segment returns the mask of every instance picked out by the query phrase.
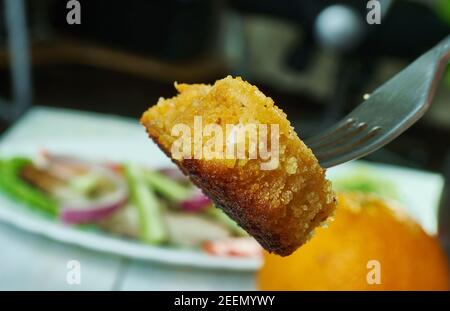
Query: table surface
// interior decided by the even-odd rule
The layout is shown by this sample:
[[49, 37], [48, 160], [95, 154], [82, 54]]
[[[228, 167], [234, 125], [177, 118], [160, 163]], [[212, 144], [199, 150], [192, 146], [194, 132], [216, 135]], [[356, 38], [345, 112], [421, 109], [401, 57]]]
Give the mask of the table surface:
[[[23, 231], [0, 221], [0, 290], [255, 290], [255, 276], [253, 272], [205, 269], [172, 265], [132, 259], [91, 250], [77, 246], [61, 243], [42, 236]], [[0, 138], [0, 153], [5, 153], [12, 144], [28, 146], [31, 142], [38, 145], [64, 141], [72, 143], [82, 138], [88, 137], [90, 141], [98, 141], [107, 138], [122, 142], [128, 142], [134, 145], [147, 141], [146, 135], [136, 120], [107, 115], [52, 108], [34, 107]], [[377, 165], [377, 172], [387, 176], [389, 180], [398, 182], [400, 194], [404, 192], [405, 203], [423, 226], [433, 235], [437, 230], [437, 207], [442, 188], [443, 180], [439, 175], [381, 165]], [[67, 263], [73, 260], [80, 262], [81, 284], [68, 284], [67, 277], [71, 270]], [[145, 153], [132, 153], [133, 161], [138, 161]], [[130, 150], [126, 150], [115, 150], [117, 154], [124, 153], [129, 157]], [[339, 167], [328, 173], [339, 174]], [[142, 149], [150, 145], [142, 143]], [[98, 151], [103, 154], [103, 150]]]
[[[255, 275], [251, 272], [240, 272], [202, 269], [169, 265], [147, 261], [132, 260], [128, 258], [102, 253], [71, 245], [59, 243], [44, 237], [25, 232], [0, 221], [0, 290], [254, 290]], [[117, 117], [67, 111], [47, 108], [36, 107], [31, 110], [8, 131], [1, 137], [0, 148], [2, 144], [12, 140], [25, 140], [56, 137], [70, 139], [87, 133], [91, 135], [105, 135], [106, 128], [96, 125], [97, 119], [107, 123], [114, 121]], [[77, 260], [80, 264], [80, 284], [69, 284], [67, 277], [69, 270], [67, 264], [72, 260]], [[108, 132], [107, 135], [128, 135], [125, 128], [117, 128], [115, 133]]]

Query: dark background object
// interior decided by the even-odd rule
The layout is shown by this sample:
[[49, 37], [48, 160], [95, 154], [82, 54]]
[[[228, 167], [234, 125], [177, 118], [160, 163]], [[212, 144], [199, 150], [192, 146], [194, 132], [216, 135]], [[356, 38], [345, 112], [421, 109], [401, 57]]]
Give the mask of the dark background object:
[[81, 0], [82, 14], [82, 23], [78, 26], [68, 25], [66, 21], [66, 1], [57, 1], [51, 7], [52, 25], [62, 34], [84, 39], [143, 54], [156, 56], [166, 60], [177, 61], [202, 56], [214, 47], [217, 30], [218, 15], [217, 8], [217, 1], [201, 0], [147, 0], [117, 1], [101, 0], [91, 1]]
[[[242, 45], [248, 45], [255, 34], [248, 28], [254, 17], [265, 17], [261, 22], [275, 20], [288, 23], [298, 35], [297, 39], [285, 48], [279, 66], [282, 72], [311, 79], [307, 72], [316, 66], [315, 57], [323, 51], [314, 34], [314, 26], [319, 14], [330, 5], [341, 4], [351, 8], [365, 19], [365, 1], [283, 0], [210, 1], [206, 0], [131, 0], [127, 1], [81, 0], [82, 25], [70, 25], [66, 23], [66, 1], [43, 0], [39, 1], [26, 0], [33, 56], [34, 103], [39, 104], [117, 114], [137, 118], [143, 110], [161, 96], [171, 96], [175, 93], [172, 83], [179, 78], [163, 79], [159, 77], [167, 64], [187, 75], [192, 68], [205, 67], [204, 74], [180, 82], [211, 82], [232, 72], [244, 72], [245, 77], [272, 97], [278, 105], [288, 113], [289, 117], [305, 137], [337, 120], [362, 101], [362, 95], [383, 81], [376, 80], [386, 59], [394, 60], [404, 66], [436, 43], [450, 31], [449, 25], [439, 18], [426, 2], [406, 1], [395, 1], [380, 25], [365, 25], [366, 31], [361, 43], [348, 51], [331, 53], [337, 69], [328, 73], [333, 79], [325, 86], [331, 90], [329, 96], [320, 97], [308, 90], [300, 90], [294, 83], [289, 87], [279, 88], [275, 82], [276, 78], [264, 79], [252, 70], [241, 70], [240, 65], [250, 66], [253, 60], [271, 51], [256, 48], [258, 55], [246, 55], [244, 49], [239, 62], [230, 61], [224, 51], [228, 48], [239, 55], [237, 48], [227, 42], [224, 34], [227, 30], [232, 38], [242, 37]], [[428, 169], [443, 172], [445, 154], [449, 151], [450, 128], [422, 120], [390, 145], [366, 159]], [[112, 53], [120, 53], [143, 59], [143, 63], [133, 63], [133, 68], [146, 67], [148, 59], [153, 66], [148, 75], [141, 75], [106, 65], [98, 66], [95, 61], [83, 62], [64, 44], [68, 38], [72, 44], [83, 46], [86, 55], [92, 58], [92, 48], [101, 47]], [[11, 80], [0, 49], [0, 95], [9, 98]], [[204, 63], [209, 59], [224, 62], [225, 66], [214, 66], [213, 71], [203, 65], [186, 66], [198, 60]], [[234, 14], [242, 25], [230, 31], [229, 14]], [[435, 144], [430, 137], [439, 136], [446, 143]], [[65, 46], [67, 55], [50, 53]], [[1, 44], [1, 32], [4, 26], [1, 22], [0, 29], [0, 48]], [[42, 43], [46, 52], [40, 54]], [[265, 67], [263, 62], [253, 66]], [[315, 81], [318, 85], [325, 82]]]

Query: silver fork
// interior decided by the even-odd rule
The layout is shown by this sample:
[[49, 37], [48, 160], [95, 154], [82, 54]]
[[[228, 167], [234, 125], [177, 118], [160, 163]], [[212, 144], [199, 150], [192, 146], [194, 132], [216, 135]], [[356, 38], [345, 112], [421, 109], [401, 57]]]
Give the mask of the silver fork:
[[450, 59], [450, 35], [442, 41], [372, 93], [369, 98], [357, 107], [342, 120], [324, 132], [305, 140], [305, 144], [310, 147], [318, 159], [322, 167], [327, 168], [355, 159], [362, 157], [376, 150], [390, 142], [422, 117], [430, 105], [439, 81]]

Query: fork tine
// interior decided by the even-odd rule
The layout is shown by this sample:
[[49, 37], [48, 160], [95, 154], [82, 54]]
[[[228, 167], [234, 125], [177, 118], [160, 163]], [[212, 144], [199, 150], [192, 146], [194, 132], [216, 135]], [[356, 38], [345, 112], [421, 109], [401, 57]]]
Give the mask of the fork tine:
[[439, 81], [450, 59], [450, 35], [395, 76], [374, 91], [368, 99], [357, 107], [346, 117], [336, 125], [315, 137], [305, 140], [306, 145], [310, 147], [323, 167], [329, 167], [364, 156], [390, 142], [412, 125], [423, 115], [430, 105]]
[[354, 122], [352, 127], [348, 127], [346, 131], [342, 131], [338, 134], [332, 133], [334, 134], [325, 138], [313, 145], [314, 150], [318, 151], [319, 150], [332, 147], [340, 144], [357, 136], [362, 133], [367, 129], [368, 125], [366, 122]]
[[306, 145], [312, 149], [323, 140], [329, 138], [333, 137], [333, 135], [337, 135], [341, 133], [346, 130], [353, 125], [356, 121], [354, 118], [349, 118], [342, 120], [335, 125], [316, 136], [309, 138], [304, 141]]
[[370, 129], [359, 134], [355, 137], [347, 141], [341, 146], [333, 145], [318, 151], [313, 150], [313, 151], [322, 167], [326, 168], [349, 161], [350, 160], [362, 157], [375, 150], [379, 147], [378, 141], [382, 138], [382, 128], [378, 126], [375, 126]]

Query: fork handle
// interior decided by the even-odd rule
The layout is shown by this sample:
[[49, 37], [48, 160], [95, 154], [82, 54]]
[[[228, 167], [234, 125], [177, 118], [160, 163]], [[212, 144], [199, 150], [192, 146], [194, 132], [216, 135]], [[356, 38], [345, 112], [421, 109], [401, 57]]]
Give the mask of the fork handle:
[[449, 35], [436, 46], [432, 51], [433, 53], [434, 51], [434, 57], [436, 57], [437, 62], [436, 62], [438, 65], [436, 77], [440, 77], [450, 60], [450, 35]]
[[428, 54], [432, 54], [433, 59], [436, 67], [435, 66], [434, 78], [432, 84], [428, 93], [428, 104], [430, 104], [443, 74], [450, 60], [450, 35], [445, 38], [431, 50], [423, 56], [425, 56]]
[[449, 62], [450, 60], [450, 35], [449, 35], [438, 44], [433, 50], [435, 50], [436, 56], [439, 60], [438, 62], [439, 64], [439, 69], [437, 70], [443, 71]]

